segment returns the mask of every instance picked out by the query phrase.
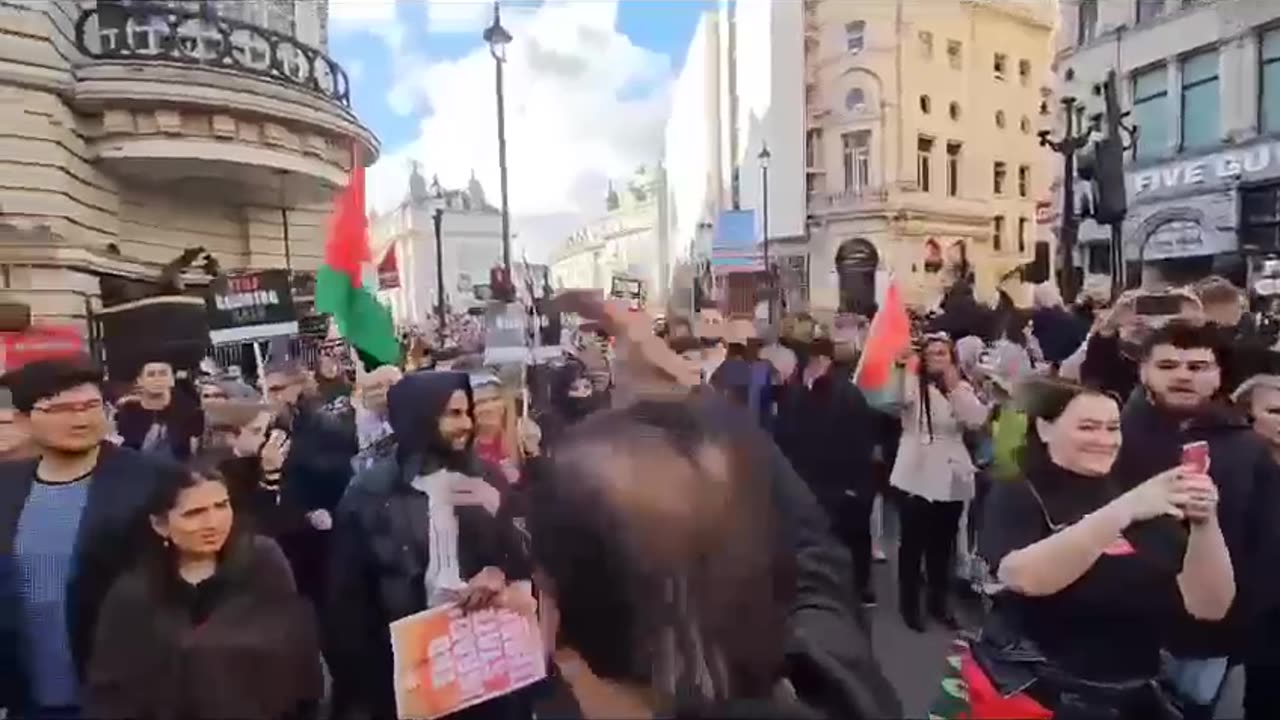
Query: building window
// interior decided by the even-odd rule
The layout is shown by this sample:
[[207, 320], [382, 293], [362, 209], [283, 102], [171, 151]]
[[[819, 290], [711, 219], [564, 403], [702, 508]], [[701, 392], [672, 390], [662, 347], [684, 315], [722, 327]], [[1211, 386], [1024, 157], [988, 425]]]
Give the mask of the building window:
[[1143, 159], [1159, 157], [1165, 155], [1168, 145], [1168, 121], [1169, 115], [1167, 103], [1168, 84], [1166, 68], [1163, 63], [1145, 71], [1135, 74], [1133, 78], [1133, 122], [1138, 127], [1136, 158]]
[[995, 123], [997, 128], [1004, 129], [1006, 126], [1006, 116], [1003, 110], [997, 110], [995, 114]]
[[848, 54], [855, 54], [859, 53], [864, 49], [865, 41], [865, 21], [859, 20], [855, 20], [846, 23], [845, 27], [846, 33], [846, 43]]
[[958, 121], [961, 114], [961, 109], [958, 102], [953, 101], [949, 103], [948, 111], [950, 119], [954, 121]]
[[1265, 32], [1262, 36], [1260, 44], [1261, 55], [1260, 82], [1260, 131], [1265, 132], [1280, 132], [1280, 27]]
[[932, 153], [934, 145], [934, 139], [925, 137], [918, 137], [917, 164], [917, 180], [919, 189], [923, 192], [931, 192], [932, 158]]
[[923, 59], [931, 60], [934, 54], [933, 35], [930, 31], [920, 31], [918, 35], [920, 47], [920, 52]]
[[993, 192], [997, 195], [1004, 195], [1007, 176], [1007, 166], [1005, 162], [1001, 161], [996, 161], [993, 166]]
[[1018, 219], [1018, 225], [1017, 248], [1020, 254], [1025, 253], [1027, 246], [1027, 238], [1029, 227], [1029, 222], [1027, 218], [1023, 217]]
[[1098, 19], [1098, 0], [1080, 0], [1077, 7], [1076, 45], [1083, 45], [1091, 41], [1095, 38]]
[[962, 147], [961, 143], [952, 141], [947, 143], [946, 150], [947, 155], [946, 164], [946, 192], [949, 197], [956, 197], [959, 195], [960, 173], [960, 159]]
[[951, 68], [956, 69], [960, 69], [962, 65], [961, 57], [962, 53], [962, 45], [960, 41], [954, 40], [948, 40], [947, 47], [948, 62]]
[[921, 112], [926, 115], [931, 114], [931, 98], [927, 95], [921, 95], [919, 101]]
[[998, 252], [1002, 250], [1005, 230], [1005, 222], [1004, 218], [1000, 216], [996, 216], [993, 220], [992, 237], [992, 250]]
[[995, 78], [1002, 81], [1006, 78], [1007, 67], [1008, 59], [1006, 54], [1002, 53], [995, 53], [993, 60], [993, 70]]
[[1031, 78], [1031, 64], [1029, 60], [1023, 59], [1019, 61], [1019, 76], [1021, 85], [1028, 86]]
[[295, 9], [292, 3], [283, 3], [260, 0], [219, 0], [213, 7], [218, 16], [249, 23], [275, 31], [292, 37], [295, 32]]
[[808, 131], [806, 139], [806, 167], [813, 168], [817, 168], [821, 167], [819, 160], [822, 155], [822, 148], [823, 132], [821, 128], [813, 128]]
[[1020, 165], [1018, 169], [1018, 187], [1019, 197], [1025, 198], [1029, 197], [1030, 189], [1030, 167], [1027, 165]]
[[1023, 134], [1030, 134], [1031, 128], [1031, 121], [1027, 116], [1023, 115], [1020, 119], [1020, 129]]
[[1181, 64], [1182, 79], [1181, 102], [1181, 148], [1192, 149], [1210, 147], [1219, 143], [1221, 139], [1218, 70], [1218, 54], [1216, 48], [1185, 58]]
[[1269, 253], [1280, 251], [1280, 184], [1262, 187], [1243, 189], [1240, 194], [1242, 224], [1240, 243], [1241, 249], [1248, 252]]
[[842, 143], [844, 186], [846, 191], [855, 194], [860, 194], [870, 183], [870, 131], [864, 131], [847, 132], [841, 136]]
[[1136, 23], [1142, 23], [1158, 17], [1164, 13], [1165, 0], [1136, 0]]
[[860, 88], [852, 88], [846, 93], [845, 103], [847, 110], [855, 112], [861, 111], [865, 109], [865, 92]]

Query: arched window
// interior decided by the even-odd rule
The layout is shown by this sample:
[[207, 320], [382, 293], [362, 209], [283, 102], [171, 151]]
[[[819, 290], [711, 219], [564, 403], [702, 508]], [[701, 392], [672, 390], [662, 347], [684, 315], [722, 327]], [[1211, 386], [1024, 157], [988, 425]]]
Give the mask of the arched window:
[[865, 109], [865, 94], [863, 90], [855, 87], [850, 89], [846, 95], [845, 102], [846, 108], [851, 111], [857, 111]]

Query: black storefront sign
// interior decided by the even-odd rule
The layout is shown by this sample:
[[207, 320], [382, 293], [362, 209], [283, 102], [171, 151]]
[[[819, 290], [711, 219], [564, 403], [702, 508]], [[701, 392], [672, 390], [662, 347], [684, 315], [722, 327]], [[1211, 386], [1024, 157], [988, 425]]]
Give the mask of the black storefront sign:
[[267, 270], [257, 272], [237, 274], [219, 277], [210, 284], [206, 298], [210, 330], [223, 330], [294, 322], [297, 318], [289, 274], [286, 270]]

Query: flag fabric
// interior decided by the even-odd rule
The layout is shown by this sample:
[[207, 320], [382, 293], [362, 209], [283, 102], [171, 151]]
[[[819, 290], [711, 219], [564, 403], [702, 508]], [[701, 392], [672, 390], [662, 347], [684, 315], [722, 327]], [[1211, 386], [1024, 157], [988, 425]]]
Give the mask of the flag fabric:
[[326, 242], [324, 263], [318, 272], [315, 303], [317, 311], [330, 314], [342, 336], [358, 350], [382, 363], [393, 364], [399, 362], [401, 349], [389, 309], [380, 303], [363, 280], [373, 266], [368, 236], [368, 223], [365, 211], [365, 172], [362, 164], [356, 156], [348, 187], [337, 197], [330, 221], [329, 234]]
[[891, 280], [884, 299], [870, 325], [854, 377], [854, 381], [872, 405], [892, 402], [894, 392], [895, 362], [911, 346], [911, 323], [896, 282]]

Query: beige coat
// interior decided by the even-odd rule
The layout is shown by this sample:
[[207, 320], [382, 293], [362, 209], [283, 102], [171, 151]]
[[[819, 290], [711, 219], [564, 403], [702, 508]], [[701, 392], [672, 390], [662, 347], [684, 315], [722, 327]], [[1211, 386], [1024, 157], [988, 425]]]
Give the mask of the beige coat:
[[968, 501], [974, 496], [976, 467], [964, 442], [963, 431], [980, 429], [988, 419], [989, 411], [968, 383], [963, 382], [948, 396], [932, 385], [928, 386], [933, 432], [931, 437], [924, 422], [916, 378], [908, 376], [903, 384], [901, 414], [903, 431], [890, 478], [891, 485], [908, 493], [933, 501]]

